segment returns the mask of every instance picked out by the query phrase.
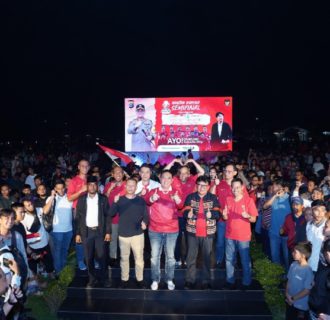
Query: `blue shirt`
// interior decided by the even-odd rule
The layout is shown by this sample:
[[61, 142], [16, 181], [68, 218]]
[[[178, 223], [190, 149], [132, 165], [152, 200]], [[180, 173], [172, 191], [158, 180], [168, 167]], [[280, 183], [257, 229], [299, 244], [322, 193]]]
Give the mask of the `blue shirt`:
[[286, 216], [291, 213], [291, 208], [288, 194], [286, 194], [281, 197], [277, 197], [274, 201], [272, 205], [272, 210], [270, 227], [269, 232], [270, 233], [274, 235], [280, 236], [279, 231], [280, 233], [280, 228], [283, 226], [285, 219]]

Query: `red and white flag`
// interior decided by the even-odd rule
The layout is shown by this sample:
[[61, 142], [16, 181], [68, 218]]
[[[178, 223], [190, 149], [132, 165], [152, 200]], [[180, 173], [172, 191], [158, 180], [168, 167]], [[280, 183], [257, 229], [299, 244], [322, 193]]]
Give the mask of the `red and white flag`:
[[127, 165], [128, 164], [131, 162], [133, 162], [132, 158], [127, 154], [117, 150], [106, 147], [97, 143], [98, 146], [113, 160], [120, 158], [122, 162]]

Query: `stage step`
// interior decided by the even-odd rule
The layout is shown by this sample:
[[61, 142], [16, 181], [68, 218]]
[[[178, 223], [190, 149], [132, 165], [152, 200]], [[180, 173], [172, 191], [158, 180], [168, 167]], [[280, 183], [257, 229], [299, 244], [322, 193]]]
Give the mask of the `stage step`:
[[[58, 312], [59, 318], [69, 320], [109, 320], [172, 320], [245, 319], [273, 319], [264, 300], [263, 290], [255, 280], [247, 291], [240, 290], [240, 286], [235, 290], [224, 290], [223, 285], [225, 280], [223, 276], [224, 270], [218, 269], [214, 270], [215, 277], [212, 281], [212, 290], [202, 290], [199, 283], [194, 290], [183, 290], [185, 269], [177, 269], [175, 277], [176, 290], [170, 292], [162, 282], [158, 291], [137, 289], [134, 279], [134, 270], [130, 271], [132, 275], [127, 289], [118, 288], [120, 280], [120, 270], [112, 267], [112, 288], [86, 288], [87, 278], [83, 272], [77, 273], [75, 278], [68, 288], [67, 297]], [[150, 287], [150, 281], [145, 279], [146, 284]], [[146, 269], [145, 274], [150, 274], [150, 270]]]

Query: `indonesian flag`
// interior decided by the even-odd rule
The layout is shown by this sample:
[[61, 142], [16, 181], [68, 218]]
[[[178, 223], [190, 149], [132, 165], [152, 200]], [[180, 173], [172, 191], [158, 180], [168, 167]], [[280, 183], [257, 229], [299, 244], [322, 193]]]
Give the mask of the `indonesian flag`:
[[122, 152], [117, 150], [106, 147], [97, 143], [98, 146], [113, 160], [118, 159], [118, 158], [122, 160], [126, 165], [133, 161], [128, 154]]

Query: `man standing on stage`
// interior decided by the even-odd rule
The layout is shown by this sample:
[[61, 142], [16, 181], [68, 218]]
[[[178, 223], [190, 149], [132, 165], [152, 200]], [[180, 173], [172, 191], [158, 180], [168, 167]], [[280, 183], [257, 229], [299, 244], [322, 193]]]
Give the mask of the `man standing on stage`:
[[150, 205], [150, 213], [149, 236], [151, 248], [151, 277], [152, 279], [151, 290], [157, 290], [160, 282], [160, 259], [163, 248], [166, 252], [165, 271], [165, 280], [169, 290], [175, 290], [175, 285], [173, 282], [174, 277], [175, 263], [174, 251], [179, 230], [178, 219], [178, 209], [181, 205], [182, 201], [177, 191], [173, 189], [171, 185], [173, 180], [171, 172], [165, 169], [161, 174], [160, 178], [161, 186], [158, 188], [150, 191], [145, 197], [148, 205]]
[[[184, 203], [187, 196], [195, 191], [196, 187], [196, 181], [198, 177], [204, 175], [205, 171], [194, 159], [189, 159], [183, 164], [181, 160], [174, 158], [165, 168], [165, 170], [169, 170], [176, 164], [182, 165], [181, 166], [178, 171], [178, 176], [174, 176], [172, 185], [174, 189], [181, 191], [182, 199], [182, 203]], [[186, 253], [183, 249], [182, 242], [183, 238], [185, 241], [186, 225], [185, 221], [183, 218], [183, 210], [179, 210], [179, 227], [180, 229], [177, 241], [175, 252], [176, 263], [178, 267], [179, 266], [185, 263]], [[189, 165], [190, 163], [194, 165], [197, 171], [196, 175], [191, 175]]]
[[243, 271], [243, 275], [242, 284], [244, 288], [248, 288], [252, 282], [251, 263], [250, 253], [249, 251], [251, 236], [251, 228], [250, 224], [255, 222], [258, 215], [258, 212], [252, 198], [244, 194], [243, 183], [241, 179], [236, 178], [231, 182], [233, 197], [227, 197], [224, 209], [223, 210], [223, 219], [227, 221], [225, 237], [226, 249], [226, 287], [232, 290], [235, 286], [235, 274], [236, 253], [239, 253]]
[[154, 142], [155, 136], [152, 132], [153, 126], [153, 122], [150, 120], [145, 118], [145, 106], [142, 104], [138, 104], [136, 107], [136, 113], [137, 117], [129, 123], [128, 130], [128, 134], [132, 134], [132, 140], [131, 149], [135, 151], [155, 151], [155, 147]]
[[97, 282], [97, 277], [94, 263], [94, 259], [99, 263], [100, 269], [100, 284], [106, 287], [110, 287], [111, 285], [107, 275], [105, 264], [105, 249], [104, 242], [109, 242], [111, 239], [111, 224], [110, 207], [107, 198], [103, 195], [98, 193], [98, 184], [97, 177], [93, 176], [89, 176], [87, 179], [87, 193], [78, 199], [76, 210], [76, 243], [82, 243], [87, 263], [89, 280], [87, 287], [91, 288], [96, 286]]
[[196, 278], [196, 261], [200, 245], [203, 252], [201, 254], [203, 262], [202, 275], [202, 289], [210, 289], [211, 273], [211, 256], [213, 240], [216, 233], [216, 226], [220, 211], [218, 199], [214, 194], [209, 193], [210, 183], [209, 178], [205, 176], [199, 176], [196, 182], [197, 191], [189, 195], [186, 199], [184, 209], [184, 216], [186, 223], [188, 249], [187, 258], [187, 267], [185, 287], [187, 289], [192, 289], [195, 284]]
[[137, 186], [136, 179], [130, 178], [126, 182], [126, 194], [120, 197], [117, 195], [111, 209], [111, 215], [115, 215], [118, 211], [119, 215], [119, 227], [118, 231], [119, 237], [121, 276], [121, 287], [126, 289], [129, 278], [129, 261], [131, 248], [133, 252], [135, 264], [135, 272], [137, 284], [139, 288], [144, 288], [143, 277], [144, 263], [144, 259], [143, 255], [144, 251], [144, 231], [147, 227], [149, 221], [149, 217], [147, 211], [147, 206], [145, 200], [141, 197], [139, 197], [135, 194]]

